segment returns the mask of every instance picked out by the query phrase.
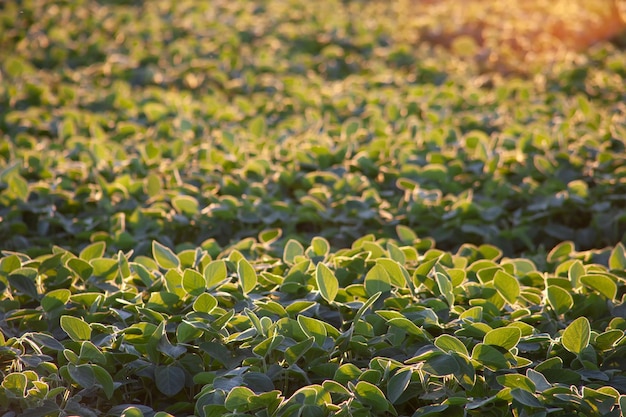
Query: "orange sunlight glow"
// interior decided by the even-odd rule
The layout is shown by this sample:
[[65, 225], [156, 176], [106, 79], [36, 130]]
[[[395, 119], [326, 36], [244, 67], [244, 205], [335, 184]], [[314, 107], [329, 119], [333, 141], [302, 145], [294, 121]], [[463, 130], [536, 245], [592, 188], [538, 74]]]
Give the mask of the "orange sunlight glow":
[[[598, 42], [610, 39], [624, 32], [626, 28], [626, 0], [423, 0], [412, 4], [415, 12], [411, 18], [417, 19], [420, 38], [450, 48], [462, 54], [479, 56], [487, 60], [517, 64], [552, 61], [559, 59], [569, 54], [583, 51]], [[405, 0], [402, 7], [406, 7], [411, 0]]]

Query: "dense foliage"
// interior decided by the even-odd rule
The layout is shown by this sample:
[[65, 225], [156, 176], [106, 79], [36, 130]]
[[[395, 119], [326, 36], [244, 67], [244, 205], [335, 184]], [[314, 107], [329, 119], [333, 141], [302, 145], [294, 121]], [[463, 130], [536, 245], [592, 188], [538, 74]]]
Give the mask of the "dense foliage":
[[221, 416], [433, 415], [618, 416], [626, 410], [626, 251], [624, 245], [626, 194], [626, 55], [618, 44], [603, 43], [571, 61], [553, 64], [540, 73], [497, 74], [471, 42], [462, 36], [447, 49], [431, 43], [438, 23], [411, 2], [342, 1], [77, 1], [23, 0], [0, 5], [0, 292], [0, 416], [43, 416], [170, 415]]

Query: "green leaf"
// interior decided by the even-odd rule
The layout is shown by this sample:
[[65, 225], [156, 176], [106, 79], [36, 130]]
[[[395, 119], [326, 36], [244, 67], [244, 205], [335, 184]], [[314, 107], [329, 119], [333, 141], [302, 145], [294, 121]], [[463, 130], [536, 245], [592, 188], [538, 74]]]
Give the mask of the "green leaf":
[[472, 354], [472, 358], [480, 363], [484, 366], [494, 371], [510, 368], [509, 364], [505, 356], [498, 350], [492, 346], [481, 343], [478, 343], [473, 349]]
[[595, 339], [594, 344], [598, 349], [603, 350], [608, 350], [614, 347], [615, 343], [623, 337], [624, 337], [624, 331], [616, 329], [612, 329], [604, 332], [598, 335]]
[[345, 363], [338, 368], [333, 376], [333, 380], [334, 380], [344, 385], [348, 384], [348, 382], [356, 380], [362, 375], [362, 371], [352, 363]]
[[425, 406], [420, 407], [411, 417], [429, 417], [444, 416], [443, 412], [449, 407], [446, 403], [441, 405], [437, 405]]
[[571, 264], [568, 270], [568, 278], [569, 278], [573, 288], [579, 288], [579, 278], [585, 274], [585, 268], [581, 261], [577, 259]]
[[260, 232], [258, 236], [259, 241], [261, 244], [268, 245], [274, 242], [278, 239], [279, 239], [282, 234], [282, 230], [279, 228], [273, 228], [271, 229], [267, 229]]
[[90, 245], [89, 245], [82, 250], [79, 255], [79, 258], [86, 261], [89, 261], [93, 259], [100, 258], [104, 255], [106, 247], [105, 242], [96, 242]]
[[365, 381], [359, 381], [354, 388], [354, 393], [359, 401], [363, 404], [370, 406], [376, 412], [386, 412], [389, 408], [389, 401], [385, 397], [382, 391], [375, 385]]
[[518, 388], [529, 392], [534, 393], [536, 389], [535, 385], [530, 378], [523, 375], [517, 374], [506, 374], [504, 375], [500, 375], [496, 377], [497, 381], [502, 385], [506, 387], [512, 388]]
[[152, 241], [152, 248], [153, 256], [159, 267], [165, 269], [169, 269], [178, 268], [180, 265], [180, 260], [172, 250], [156, 241]]
[[520, 388], [513, 388], [510, 392], [511, 396], [517, 401], [522, 404], [529, 407], [539, 408], [544, 407], [544, 404], [534, 395], [534, 391], [530, 391], [526, 389]]
[[296, 261], [296, 257], [303, 256], [304, 254], [304, 248], [301, 243], [294, 239], [290, 239], [286, 244], [284, 249], [283, 258], [284, 262], [290, 265], [294, 264]]
[[89, 263], [84, 260], [77, 258], [73, 258], [68, 261], [67, 266], [84, 280], [86, 280], [92, 275], [93, 271], [93, 267]]
[[520, 286], [518, 281], [516, 278], [502, 270], [498, 270], [495, 274], [494, 279], [494, 285], [499, 294], [510, 304], [514, 304], [517, 300], [520, 293]]
[[561, 336], [561, 341], [564, 348], [575, 354], [580, 354], [584, 348], [586, 348], [589, 344], [591, 333], [590, 323], [586, 317], [580, 317], [569, 324]]
[[368, 308], [372, 306], [380, 296], [381, 294], [382, 293], [377, 293], [373, 295], [357, 310], [357, 311], [353, 319], [353, 325], [357, 325], [356, 324], [361, 318]]
[[[433, 267], [439, 260], [439, 257], [434, 257], [419, 264], [415, 270], [414, 274], [414, 278], [425, 277], [426, 277]], [[416, 286], [419, 286], [420, 282], [415, 282]]]
[[440, 377], [453, 374], [459, 371], [459, 365], [453, 356], [449, 354], [441, 353], [428, 358], [423, 364], [422, 370], [432, 375]]
[[59, 289], [48, 292], [42, 299], [40, 303], [45, 312], [50, 312], [56, 309], [64, 308], [69, 299], [71, 295], [70, 290], [66, 289]]
[[448, 334], [444, 334], [439, 336], [435, 339], [434, 344], [445, 353], [454, 352], [461, 354], [465, 356], [469, 356], [469, 353], [466, 347], [460, 340], [453, 336]]
[[454, 373], [454, 378], [465, 390], [469, 391], [473, 389], [476, 382], [476, 373], [473, 365], [467, 357], [459, 354], [451, 354], [456, 361], [459, 367], [458, 371]]
[[526, 376], [533, 382], [536, 391], [542, 392], [548, 389], [552, 386], [547, 380], [543, 374], [532, 369], [527, 369]]
[[626, 249], [620, 241], [613, 249], [609, 258], [609, 268], [613, 270], [618, 270], [622, 271], [626, 270]]
[[548, 262], [557, 262], [562, 261], [570, 257], [573, 252], [574, 254], [575, 248], [574, 243], [570, 241], [565, 241], [560, 243], [556, 246], [548, 253], [547, 258]]
[[73, 341], [82, 341], [89, 340], [91, 336], [91, 330], [90, 325], [78, 318], [71, 316], [65, 315], [60, 317], [60, 326], [68, 335]]
[[328, 241], [324, 238], [319, 236], [317, 236], [312, 239], [311, 244], [311, 248], [316, 256], [324, 257], [329, 253], [330, 249], [330, 245]]
[[194, 311], [204, 313], [211, 313], [216, 306], [217, 308], [218, 302], [211, 294], [207, 293], [201, 293], [196, 299], [193, 304]]
[[206, 281], [203, 275], [196, 271], [188, 268], [184, 270], [182, 284], [184, 290], [189, 294], [193, 296], [197, 296], [203, 293], [206, 289]]
[[246, 387], [234, 387], [228, 394], [225, 400], [224, 404], [226, 408], [230, 411], [235, 412], [244, 412], [249, 410], [249, 404], [250, 398], [256, 394], [253, 391]]
[[383, 258], [376, 259], [376, 265], [382, 266], [386, 271], [389, 277], [390, 283], [394, 286], [398, 288], [406, 288], [407, 284], [410, 279], [410, 277], [404, 266], [395, 260]]
[[303, 332], [309, 337], [313, 337], [315, 341], [319, 346], [323, 346], [325, 339], [326, 341], [327, 333], [326, 326], [319, 320], [302, 315], [298, 315], [297, 320]]
[[307, 337], [309, 338], [289, 347], [285, 351], [285, 359], [290, 366], [292, 366], [312, 347], [315, 342], [315, 337]]
[[176, 211], [184, 215], [192, 216], [198, 213], [199, 209], [199, 205], [198, 201], [194, 197], [186, 195], [179, 195], [172, 198], [172, 205]]
[[255, 270], [249, 262], [244, 258], [238, 262], [237, 271], [240, 285], [245, 296], [252, 291], [256, 287], [257, 283], [257, 275]]
[[258, 116], [251, 120], [249, 127], [250, 132], [254, 138], [261, 139], [265, 134], [267, 128], [265, 118], [262, 116]]
[[94, 374], [93, 366], [89, 364], [76, 365], [72, 363], [68, 363], [67, 368], [68, 372], [72, 379], [83, 388], [90, 388], [94, 386], [96, 382], [95, 372]]
[[10, 287], [17, 292], [28, 296], [32, 299], [36, 299], [40, 296], [35, 283], [38, 272], [35, 269], [26, 267], [13, 271], [7, 278]]
[[154, 370], [157, 389], [166, 396], [174, 396], [184, 388], [185, 382], [185, 376], [184, 372], [180, 367], [173, 365], [169, 365], [165, 366], [159, 366]]
[[377, 293], [383, 293], [391, 290], [390, 278], [385, 268], [379, 264], [375, 264], [366, 275], [364, 283], [367, 294], [370, 296]]
[[440, 292], [444, 297], [451, 308], [454, 304], [454, 297], [452, 284], [449, 278], [444, 274], [440, 272], [435, 272], [435, 279]]
[[574, 304], [574, 300], [570, 293], [566, 290], [556, 285], [552, 285], [547, 287], [547, 295], [548, 301], [550, 305], [557, 315], [561, 315], [571, 310]]
[[26, 390], [28, 382], [27, 376], [20, 372], [14, 372], [5, 375], [1, 385], [4, 388], [9, 391], [19, 399], [25, 398], [26, 394]]
[[483, 343], [487, 345], [499, 346], [507, 350], [514, 348], [519, 342], [521, 338], [521, 330], [516, 327], [502, 327], [491, 330], [487, 333], [484, 338]]
[[102, 388], [107, 398], [111, 399], [114, 393], [114, 388], [115, 388], [113, 379], [109, 373], [105, 369], [100, 366], [96, 365], [90, 365], [93, 371], [97, 382]]
[[350, 391], [345, 388], [344, 386], [337, 382], [329, 379], [324, 381], [323, 381], [322, 385], [324, 389], [330, 393], [332, 393], [349, 396], [350, 395]]
[[316, 282], [321, 295], [328, 303], [332, 303], [337, 295], [339, 286], [338, 281], [334, 274], [327, 266], [322, 263], [318, 263], [316, 267]]
[[483, 312], [483, 308], [480, 306], [475, 306], [466, 310], [462, 313], [460, 314], [459, 318], [462, 319], [470, 320], [476, 322], [481, 322], [482, 320]]
[[[51, 336], [47, 334], [43, 333], [30, 333], [30, 337], [36, 341], [39, 344], [53, 350], [60, 351], [64, 351], [64, 346], [58, 340]], [[4, 341], [3, 337], [0, 333], [0, 341]], [[1, 347], [4, 343], [0, 343]]]
[[203, 272], [206, 281], [207, 289], [212, 289], [216, 287], [221, 283], [226, 280], [227, 276], [227, 271], [226, 264], [224, 260], [216, 260], [209, 263], [205, 268]]
[[410, 382], [413, 373], [411, 368], [404, 368], [399, 371], [390, 378], [387, 387], [387, 397], [392, 404], [394, 404], [406, 390]]
[[584, 275], [580, 277], [580, 282], [586, 286], [596, 291], [605, 297], [609, 300], [614, 300], [617, 294], [617, 285], [612, 279], [605, 275], [597, 274], [592, 274], [588, 275]]
[[185, 321], [182, 321], [176, 328], [176, 340], [180, 343], [188, 343], [198, 338], [202, 335], [202, 330], [197, 328]]
[[418, 237], [416, 233], [410, 228], [406, 226], [402, 225], [397, 225], [396, 228], [396, 232], [401, 242], [405, 244], [412, 244], [416, 239], [417, 241]]
[[101, 364], [106, 364], [106, 357], [94, 344], [89, 341], [82, 341], [79, 356], [83, 362], [93, 362]]
[[16, 174], [11, 176], [8, 180], [9, 188], [19, 200], [24, 201], [28, 200], [29, 191], [28, 182], [20, 175]]
[[421, 329], [414, 323], [408, 319], [404, 317], [395, 317], [388, 320], [388, 324], [391, 326], [400, 328], [413, 335], [428, 340], [429, 336]]
[[120, 416], [123, 417], [144, 417], [144, 416], [143, 412], [137, 407], [132, 406], [125, 408], [122, 412]]

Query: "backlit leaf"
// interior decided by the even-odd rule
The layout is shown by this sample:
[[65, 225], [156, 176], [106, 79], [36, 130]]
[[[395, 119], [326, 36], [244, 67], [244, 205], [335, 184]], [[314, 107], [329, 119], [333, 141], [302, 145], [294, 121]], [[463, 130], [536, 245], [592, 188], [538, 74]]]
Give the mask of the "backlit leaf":
[[491, 330], [487, 333], [484, 338], [483, 343], [487, 345], [499, 346], [507, 350], [509, 350], [516, 346], [519, 342], [521, 337], [521, 330], [516, 327], [502, 327]]
[[241, 259], [238, 263], [237, 269], [239, 280], [240, 285], [244, 294], [248, 294], [250, 292], [256, 287], [257, 283], [257, 276], [256, 272], [250, 263], [245, 259]]
[[246, 387], [234, 387], [228, 394], [224, 403], [225, 407], [230, 411], [247, 411], [249, 408], [249, 399], [255, 395], [253, 391]]
[[286, 263], [291, 264], [295, 263], [296, 256], [302, 256], [304, 253], [304, 249], [302, 245], [297, 241], [293, 239], [290, 239], [285, 246], [283, 257], [283, 259]]
[[90, 325], [78, 318], [72, 316], [64, 315], [66, 316], [61, 316], [60, 321], [61, 328], [67, 333], [72, 340], [76, 341], [80, 341], [89, 340], [91, 336], [91, 330]]
[[491, 370], [495, 371], [510, 368], [509, 364], [505, 356], [498, 350], [492, 346], [482, 343], [478, 343], [473, 349], [472, 354], [472, 358]]
[[534, 393], [536, 389], [535, 385], [530, 378], [523, 375], [517, 374], [506, 374], [504, 375], [500, 375], [496, 377], [497, 381], [502, 385], [506, 387], [512, 388], [519, 388], [529, 392]]
[[297, 320], [303, 332], [309, 337], [313, 337], [316, 343], [320, 346], [322, 346], [327, 336], [327, 331], [324, 323], [316, 319], [312, 318], [302, 315], [298, 315]]
[[180, 265], [180, 260], [172, 250], [156, 241], [152, 241], [152, 250], [154, 258], [160, 267], [165, 269], [178, 268]]
[[329, 303], [333, 302], [337, 294], [339, 286], [337, 279], [334, 274], [327, 266], [322, 263], [318, 263], [316, 267], [316, 282], [321, 295]]
[[206, 288], [206, 281], [203, 275], [196, 271], [188, 268], [184, 271], [183, 275], [182, 284], [184, 290], [189, 294], [195, 296], [202, 294]]
[[494, 279], [494, 285], [501, 296], [510, 304], [514, 304], [517, 300], [520, 293], [520, 287], [519, 283], [516, 278], [509, 274], [499, 269], [495, 274]]
[[580, 354], [584, 348], [588, 346], [591, 334], [591, 329], [589, 321], [586, 317], [580, 317], [569, 324], [560, 338], [564, 348], [575, 354]]
[[466, 356], [469, 356], [469, 353], [466, 347], [460, 340], [453, 336], [444, 334], [437, 337], [434, 342], [435, 346], [436, 346], [444, 352], [454, 352], [459, 353]]
[[368, 295], [371, 296], [379, 292], [383, 293], [391, 290], [390, 278], [386, 270], [383, 266], [379, 264], [375, 264], [368, 272], [365, 278], [365, 287]]
[[389, 408], [389, 403], [380, 389], [375, 385], [365, 381], [359, 381], [354, 388], [354, 393], [360, 402], [369, 406], [376, 412], [386, 412]]
[[570, 293], [564, 289], [556, 285], [552, 285], [547, 288], [547, 294], [548, 302], [555, 312], [559, 315], [563, 314], [569, 311], [572, 307], [574, 303], [573, 299]]
[[612, 279], [605, 275], [597, 274], [593, 274], [591, 275], [584, 275], [580, 277], [580, 282], [587, 287], [592, 289], [596, 291], [608, 299], [611, 300], [615, 299], [617, 292], [617, 285]]

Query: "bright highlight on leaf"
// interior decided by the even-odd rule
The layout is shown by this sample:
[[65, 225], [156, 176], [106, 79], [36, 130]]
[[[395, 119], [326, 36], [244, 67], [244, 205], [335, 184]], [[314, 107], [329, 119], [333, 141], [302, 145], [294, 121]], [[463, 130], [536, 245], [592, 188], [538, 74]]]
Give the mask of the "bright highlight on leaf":
[[333, 302], [337, 294], [339, 286], [338, 281], [334, 274], [327, 266], [322, 263], [318, 263], [316, 267], [315, 278], [316, 276], [316, 282], [321, 295], [329, 303]]
[[156, 241], [152, 241], [152, 249], [154, 258], [160, 267], [165, 269], [178, 268], [180, 265], [180, 261], [178, 257], [172, 251], [172, 250]]
[[547, 296], [549, 304], [558, 315], [562, 315], [569, 311], [572, 307], [574, 303], [573, 298], [569, 292], [562, 288], [556, 285], [552, 285], [547, 288]]
[[82, 341], [89, 340], [91, 336], [91, 329], [88, 323], [78, 318], [71, 316], [64, 315], [60, 319], [60, 325], [62, 329], [66, 332], [73, 341]]
[[237, 270], [241, 287], [244, 294], [247, 294], [253, 290], [257, 284], [257, 276], [256, 272], [250, 263], [245, 259], [241, 259], [238, 264]]
[[591, 331], [590, 323], [586, 317], [580, 317], [573, 321], [564, 331], [561, 337], [561, 341], [564, 348], [575, 354], [580, 354], [584, 348], [588, 346], [590, 341]]
[[497, 328], [490, 331], [486, 334], [483, 341], [486, 345], [490, 345], [502, 347], [504, 349], [509, 350], [515, 347], [519, 343], [521, 336], [521, 330], [516, 327], [500, 327], [502, 328]]
[[494, 285], [501, 296], [510, 304], [515, 304], [520, 293], [520, 287], [519, 283], [516, 278], [509, 274], [499, 269], [495, 274], [494, 279]]
[[383, 293], [391, 290], [390, 278], [385, 268], [379, 264], [375, 264], [370, 270], [367, 274], [365, 278], [365, 288], [368, 295], [371, 296], [379, 292]]

